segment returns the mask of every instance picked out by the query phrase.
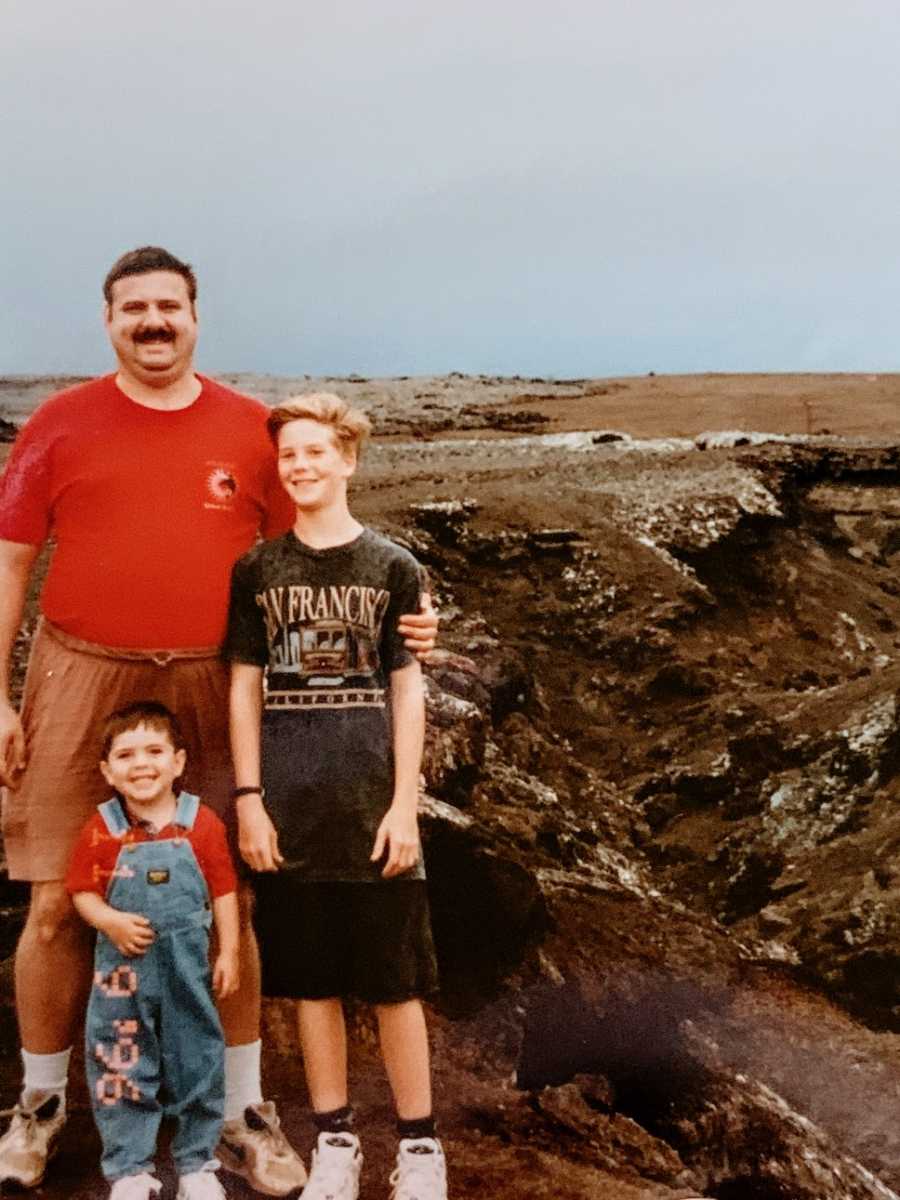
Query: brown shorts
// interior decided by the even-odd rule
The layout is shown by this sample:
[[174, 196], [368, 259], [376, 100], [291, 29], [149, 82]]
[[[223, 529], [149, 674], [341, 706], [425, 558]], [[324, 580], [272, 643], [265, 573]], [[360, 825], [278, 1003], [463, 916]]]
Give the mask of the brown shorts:
[[22, 707], [28, 765], [16, 789], [4, 789], [2, 811], [3, 834], [10, 878], [35, 882], [62, 880], [76, 836], [97, 805], [109, 796], [109, 789], [99, 770], [101, 723], [107, 714], [137, 700], [157, 700], [175, 711], [184, 730], [187, 746], [187, 764], [183, 784], [224, 817], [228, 812], [232, 782], [228, 740], [228, 666], [214, 650], [179, 651], [167, 660], [166, 652], [120, 651], [79, 641], [43, 620], [36, 632], [28, 665]]

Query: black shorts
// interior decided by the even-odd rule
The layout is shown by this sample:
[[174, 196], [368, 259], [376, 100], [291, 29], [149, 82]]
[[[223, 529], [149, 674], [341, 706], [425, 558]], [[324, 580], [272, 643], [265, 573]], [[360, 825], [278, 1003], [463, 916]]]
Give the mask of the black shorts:
[[253, 876], [255, 899], [254, 921], [262, 964], [262, 994], [269, 996], [310, 999], [354, 997], [370, 1003], [386, 1004], [433, 996], [437, 990], [437, 973], [425, 880], [403, 879], [367, 882], [310, 882], [296, 877], [289, 869], [274, 874], [258, 873]]

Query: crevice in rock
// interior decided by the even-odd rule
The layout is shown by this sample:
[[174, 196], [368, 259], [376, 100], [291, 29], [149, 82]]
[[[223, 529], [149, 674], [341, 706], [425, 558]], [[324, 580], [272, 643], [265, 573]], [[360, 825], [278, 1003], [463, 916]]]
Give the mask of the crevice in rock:
[[502, 991], [504, 979], [522, 964], [531, 948], [539, 941], [548, 928], [549, 918], [543, 897], [534, 876], [522, 866], [474, 843], [468, 832], [442, 823], [432, 823], [426, 833], [426, 856], [432, 924], [441, 978], [441, 1008], [450, 1015], [459, 1016], [474, 1012]]
[[770, 568], [774, 546], [785, 526], [784, 518], [755, 514], [743, 515], [729, 534], [700, 549], [669, 543], [664, 548], [691, 569], [701, 584], [708, 588], [719, 603], [743, 605], [750, 595], [770, 599], [773, 589]]
[[785, 1184], [769, 1179], [762, 1179], [742, 1174], [731, 1179], [725, 1180], [706, 1190], [711, 1200], [793, 1200], [790, 1188]]
[[527, 1090], [562, 1084], [580, 1074], [599, 1074], [606, 1078], [613, 1088], [616, 1108], [659, 1137], [668, 1126], [675, 1110], [684, 1110], [701, 1098], [710, 1079], [706, 1070], [687, 1043], [683, 1033], [684, 1021], [710, 1008], [710, 997], [689, 982], [660, 979], [620, 991], [606, 989], [599, 995], [591, 995], [577, 981], [536, 991], [529, 1000], [517, 1075], [518, 1086]]

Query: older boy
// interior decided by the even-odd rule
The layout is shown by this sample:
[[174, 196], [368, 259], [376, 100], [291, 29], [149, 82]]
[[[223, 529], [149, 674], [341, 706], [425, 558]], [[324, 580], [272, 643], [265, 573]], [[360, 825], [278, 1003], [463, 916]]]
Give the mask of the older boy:
[[420, 667], [395, 632], [397, 614], [417, 608], [422, 572], [411, 554], [360, 524], [348, 511], [347, 490], [369, 422], [335, 395], [312, 393], [273, 410], [267, 425], [277, 449], [280, 479], [297, 509], [292, 531], [247, 553], [234, 567], [226, 651], [232, 660], [231, 723], [242, 856], [255, 871], [256, 925], [261, 949], [264, 993], [296, 998], [304, 1063], [318, 1137], [304, 1200], [356, 1200], [362, 1157], [348, 1104], [343, 997], [352, 995], [375, 1004], [384, 1061], [396, 1104], [400, 1141], [393, 1180], [395, 1200], [446, 1200], [445, 1162], [432, 1117], [428, 1043], [421, 998], [433, 990], [436, 976], [417, 826], [418, 785], [424, 728], [424, 706]]

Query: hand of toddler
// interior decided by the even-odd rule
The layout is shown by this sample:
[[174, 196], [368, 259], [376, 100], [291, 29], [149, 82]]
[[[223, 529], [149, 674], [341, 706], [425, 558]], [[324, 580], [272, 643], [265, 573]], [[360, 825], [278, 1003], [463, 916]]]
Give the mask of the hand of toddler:
[[143, 955], [155, 939], [155, 934], [147, 918], [137, 913], [116, 912], [106, 922], [103, 932], [123, 954], [130, 956]]
[[220, 998], [228, 997], [236, 992], [239, 980], [239, 963], [237, 951], [230, 952], [220, 952], [215, 961], [213, 969], [213, 989], [216, 996]]

